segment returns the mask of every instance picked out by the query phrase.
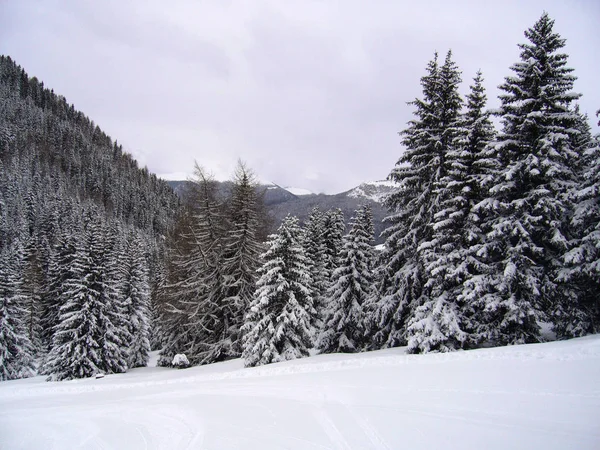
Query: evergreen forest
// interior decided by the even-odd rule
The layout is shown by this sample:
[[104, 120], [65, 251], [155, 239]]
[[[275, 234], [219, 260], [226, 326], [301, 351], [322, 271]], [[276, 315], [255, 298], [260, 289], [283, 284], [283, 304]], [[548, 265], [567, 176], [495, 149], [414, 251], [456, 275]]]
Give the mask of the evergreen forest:
[[[346, 218], [340, 209], [313, 210], [303, 223], [289, 214], [273, 232], [256, 176], [240, 159], [224, 192], [207, 168], [198, 163], [184, 192], [178, 197], [167, 183], [143, 168], [93, 121], [6, 56], [0, 56], [0, 381], [42, 374], [51, 382], [119, 372], [148, 365], [150, 351], [159, 350], [159, 366], [182, 367], [242, 358], [246, 366], [256, 366], [324, 353], [352, 353], [406, 345], [410, 353], [444, 352], [572, 338], [600, 332], [600, 136], [593, 136], [589, 117], [579, 112], [576, 76], [563, 50], [566, 41], [555, 29], [555, 22], [545, 13], [525, 33], [518, 60], [508, 70], [500, 86], [499, 109], [488, 110], [483, 73], [463, 74], [449, 52], [433, 53], [421, 79], [422, 94], [408, 103], [414, 118], [398, 133], [403, 150], [387, 178], [397, 184], [385, 201], [383, 248], [376, 247], [372, 208], [366, 203]], [[463, 83], [470, 88], [464, 97], [460, 94]]]

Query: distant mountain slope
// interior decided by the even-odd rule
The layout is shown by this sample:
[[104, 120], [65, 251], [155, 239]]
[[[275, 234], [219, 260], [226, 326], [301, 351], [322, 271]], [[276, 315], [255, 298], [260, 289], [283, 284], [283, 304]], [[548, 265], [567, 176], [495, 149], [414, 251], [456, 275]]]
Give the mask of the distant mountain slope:
[[[388, 214], [382, 203], [384, 198], [393, 188], [393, 184], [388, 181], [375, 181], [373, 182], [366, 182], [348, 191], [333, 195], [323, 194], [310, 194], [296, 195], [302, 192], [308, 192], [303, 189], [294, 188], [295, 194], [282, 187], [273, 184], [259, 185], [259, 191], [264, 197], [264, 202], [268, 212], [273, 220], [272, 231], [275, 231], [282, 221], [288, 214], [297, 216], [302, 223], [308, 216], [313, 208], [317, 207], [323, 211], [336, 208], [341, 208], [347, 223], [358, 207], [364, 204], [370, 204], [373, 213], [376, 243], [381, 243], [380, 234], [384, 228], [382, 221]], [[169, 184], [180, 196], [185, 188], [186, 181], [168, 181]], [[230, 182], [220, 182], [224, 193]]]

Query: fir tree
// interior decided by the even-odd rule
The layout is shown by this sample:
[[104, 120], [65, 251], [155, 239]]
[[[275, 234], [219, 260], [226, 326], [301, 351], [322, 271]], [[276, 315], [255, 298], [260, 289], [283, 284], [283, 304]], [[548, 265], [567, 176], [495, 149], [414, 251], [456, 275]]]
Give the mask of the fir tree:
[[[399, 185], [386, 199], [386, 205], [392, 214], [384, 220], [389, 224], [383, 234], [387, 240], [382, 258], [387, 262], [382, 270], [377, 303], [373, 316], [373, 328], [377, 330], [374, 337], [378, 346], [391, 347], [406, 343], [407, 321], [413, 318], [416, 309], [429, 300], [425, 254], [427, 243], [432, 242], [434, 217], [441, 210], [440, 183], [449, 171], [448, 153], [452, 150], [461, 101], [457, 93], [457, 87], [460, 77], [449, 52], [443, 66], [439, 68], [437, 53], [427, 67], [427, 75], [422, 78], [423, 99], [416, 99], [411, 103], [415, 108], [415, 119], [410, 121], [407, 129], [401, 132], [402, 142], [406, 150], [388, 177]], [[425, 332], [413, 321], [413, 334]]]
[[123, 266], [123, 277], [121, 291], [121, 295], [124, 299], [125, 312], [127, 320], [126, 324], [130, 338], [127, 347], [128, 357], [128, 368], [144, 367], [148, 364], [150, 350], [149, 333], [150, 326], [149, 307], [150, 297], [147, 264], [143, 250], [144, 246], [142, 241], [138, 235], [131, 233], [126, 244]]
[[[323, 220], [323, 276], [325, 290], [328, 288], [332, 281], [334, 272], [339, 266], [339, 258], [343, 245], [343, 237], [345, 233], [345, 225], [343, 213], [340, 208], [327, 211], [324, 215]], [[317, 317], [312, 321], [316, 324], [323, 321], [328, 309], [330, 305], [327, 302], [327, 294], [325, 291], [320, 299], [317, 299]]]
[[117, 373], [127, 370], [127, 358], [125, 347], [129, 339], [125, 322], [123, 305], [119, 300], [111, 264], [115, 264], [108, 255], [109, 247], [104, 230], [97, 217], [91, 217], [82, 237], [76, 244], [77, 248], [71, 269], [74, 277], [64, 282], [58, 321], [53, 338], [52, 348], [46, 360], [44, 372], [49, 374], [48, 380], [57, 381], [68, 379], [88, 377], [101, 372]]
[[231, 341], [230, 357], [240, 356], [241, 352], [240, 329], [243, 324], [245, 314], [254, 294], [256, 279], [256, 272], [259, 266], [259, 259], [262, 249], [257, 239], [257, 233], [258, 227], [256, 189], [257, 183], [253, 174], [243, 162], [239, 161], [234, 175], [232, 196], [229, 207], [230, 211], [229, 218], [230, 228], [227, 232], [224, 243], [223, 275], [225, 283], [225, 295], [224, 302], [231, 311], [230, 325], [225, 338]]
[[65, 291], [67, 282], [74, 281], [77, 275], [73, 268], [77, 253], [75, 238], [78, 236], [78, 232], [72, 229], [70, 233], [62, 233], [58, 238], [54, 249], [51, 255], [48, 272], [49, 285], [44, 294], [42, 301], [42, 313], [41, 317], [42, 337], [42, 344], [49, 351], [52, 345], [54, 332], [59, 322], [59, 312], [62, 302], [65, 298]]
[[370, 206], [362, 206], [351, 220], [349, 233], [344, 237], [342, 250], [340, 254], [340, 266], [334, 272], [331, 286], [328, 291], [329, 301], [329, 306], [318, 345], [320, 350], [325, 353], [340, 352], [351, 353], [361, 351], [366, 345], [366, 334], [364, 305], [372, 289], [374, 256], [373, 243], [373, 224]]
[[325, 297], [327, 286], [325, 271], [325, 249], [324, 238], [325, 234], [324, 223], [325, 216], [316, 206], [311, 212], [303, 227], [303, 235], [302, 244], [307, 260], [307, 265], [311, 275], [312, 283], [311, 291], [316, 314], [312, 319], [312, 325], [315, 330], [321, 330], [322, 326], [322, 320], [325, 314], [324, 310], [326, 303]]
[[555, 329], [559, 337], [576, 337], [600, 332], [600, 302], [598, 294], [600, 288], [600, 135], [594, 140], [586, 140], [591, 147], [583, 154], [585, 171], [583, 175], [583, 184], [573, 190], [573, 199], [575, 203], [575, 208], [570, 223], [575, 232], [575, 236], [571, 243], [571, 247], [565, 256], [565, 267], [560, 273], [560, 279], [565, 287], [561, 292], [564, 296], [554, 310]]
[[486, 225], [490, 230], [485, 246], [481, 251], [491, 258], [493, 265], [487, 284], [493, 288], [484, 301], [488, 319], [478, 330], [481, 336], [494, 342], [508, 344], [540, 341], [540, 323], [555, 300], [554, 295], [557, 291], [556, 272], [562, 265], [562, 258], [567, 248], [565, 233], [565, 221], [568, 216], [569, 204], [566, 197], [576, 181], [575, 174], [579, 156], [572, 146], [576, 131], [577, 116], [570, 104], [580, 96], [572, 91], [575, 78], [567, 66], [567, 55], [559, 52], [566, 41], [553, 31], [554, 22], [545, 12], [532, 28], [524, 32], [530, 43], [520, 45], [522, 60], [511, 67], [515, 75], [506, 78], [500, 89], [505, 92], [499, 97], [502, 103], [499, 113], [503, 127], [495, 145], [499, 157], [500, 169], [487, 201], [495, 212]]
[[311, 281], [304, 252], [300, 240], [301, 231], [297, 218], [288, 216], [279, 228], [277, 234], [271, 235], [267, 243], [268, 249], [263, 255], [264, 264], [259, 270], [260, 277], [257, 283], [257, 290], [248, 312], [243, 329], [243, 358], [247, 367], [261, 365], [308, 356], [308, 350], [312, 347], [310, 318], [314, 311], [310, 287]]
[[33, 359], [34, 349], [32, 344], [28, 337], [26, 318], [27, 310], [23, 307], [24, 297], [21, 293], [21, 276], [19, 268], [22, 256], [15, 244], [0, 250], [0, 380], [9, 380], [31, 376], [34, 369]]
[[457, 141], [465, 131], [462, 127], [460, 112], [463, 102], [457, 90], [461, 81], [459, 71], [449, 52], [439, 72], [437, 106], [434, 113], [437, 123], [433, 122], [437, 135], [430, 150], [438, 161], [432, 185], [427, 187], [425, 192], [431, 189], [429, 210], [432, 214], [418, 244], [416, 256], [422, 262], [424, 275], [421, 298], [412, 300], [414, 311], [407, 324], [408, 352], [448, 351], [461, 348], [467, 336], [464, 330], [464, 309], [457, 299], [457, 289], [464, 275], [460, 273], [464, 246], [463, 231], [469, 205], [467, 189], [467, 180], [473, 159], [466, 148], [458, 148]]

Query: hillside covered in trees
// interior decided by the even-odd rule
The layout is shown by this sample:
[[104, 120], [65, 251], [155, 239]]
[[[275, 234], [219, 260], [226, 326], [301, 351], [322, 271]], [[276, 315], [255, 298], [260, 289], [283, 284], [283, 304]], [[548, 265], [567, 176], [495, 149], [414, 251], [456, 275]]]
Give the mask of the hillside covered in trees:
[[[87, 376], [99, 371], [123, 371], [129, 366], [146, 363], [149, 332], [150, 288], [160, 266], [164, 237], [173, 226], [173, 218], [179, 209], [179, 201], [168, 184], [142, 168], [91, 120], [24, 70], [6, 55], [0, 58], [0, 260], [0, 350], [1, 354], [0, 379], [7, 379], [28, 375], [41, 360], [48, 359], [42, 370], [59, 378]], [[85, 362], [73, 361], [80, 353], [89, 356]]]

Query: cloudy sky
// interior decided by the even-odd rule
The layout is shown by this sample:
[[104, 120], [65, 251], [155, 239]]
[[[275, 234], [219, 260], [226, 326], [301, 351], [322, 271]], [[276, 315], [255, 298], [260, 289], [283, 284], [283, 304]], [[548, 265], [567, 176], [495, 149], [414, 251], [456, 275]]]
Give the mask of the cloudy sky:
[[238, 158], [244, 159], [262, 180], [327, 193], [341, 192], [365, 181], [385, 178], [402, 151], [397, 134], [411, 117], [412, 111], [406, 102], [420, 95], [419, 79], [436, 49], [443, 55], [450, 49], [463, 72], [464, 92], [478, 68], [484, 72], [491, 107], [497, 107], [497, 88], [518, 58], [517, 43], [525, 42], [523, 31], [534, 24], [545, 9], [556, 21], [555, 30], [568, 40], [566, 50], [578, 79], [575, 89], [583, 94], [582, 109], [592, 115], [600, 106], [600, 56], [600, 2], [593, 0], [500, 1], [306, 0], [181, 0], [161, 1], [139, 0], [66, 1], [0, 0], [0, 53], [10, 55], [19, 64], [80, 109], [152, 171], [165, 177], [184, 178], [196, 160], [223, 180], [230, 175]]

